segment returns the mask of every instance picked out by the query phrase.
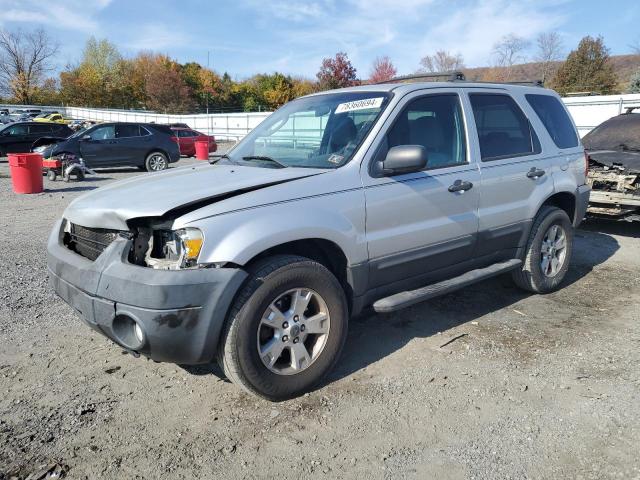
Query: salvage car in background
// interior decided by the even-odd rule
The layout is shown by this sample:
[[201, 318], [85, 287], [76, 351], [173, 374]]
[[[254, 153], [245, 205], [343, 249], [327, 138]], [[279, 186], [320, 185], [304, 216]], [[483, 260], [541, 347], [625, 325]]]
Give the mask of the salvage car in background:
[[69, 124], [72, 120], [64, 117], [62, 114], [56, 113], [52, 113], [42, 116], [38, 116], [33, 120], [37, 122], [48, 123], [52, 123]]
[[49, 158], [67, 154], [72, 154], [83, 159], [87, 167], [94, 168], [129, 166], [134, 166], [151, 171], [159, 171], [168, 168], [169, 164], [179, 160], [180, 154], [177, 139], [171, 129], [164, 125], [140, 123], [123, 123], [118, 122], [99, 124], [88, 129], [79, 131], [63, 141], [52, 139], [49, 146], [43, 149], [39, 149], [45, 158]]
[[588, 180], [592, 187], [592, 191], [588, 211], [590, 215], [630, 221], [640, 221], [640, 114], [633, 112], [634, 108], [629, 108], [626, 113], [613, 117], [606, 121], [584, 136], [582, 140], [589, 163]]
[[45, 124], [33, 122], [15, 122], [0, 127], [0, 156], [4, 156], [8, 153], [18, 153], [31, 151], [32, 146], [35, 141], [42, 137], [49, 137], [59, 139], [65, 139], [73, 133], [66, 125], [58, 124]]
[[172, 130], [177, 138], [180, 151], [180, 154], [186, 156], [194, 156], [196, 151], [195, 146], [195, 141], [205, 141], [209, 143], [209, 152], [211, 153], [216, 152], [217, 148], [215, 137], [207, 135], [198, 131], [188, 128], [171, 127]]

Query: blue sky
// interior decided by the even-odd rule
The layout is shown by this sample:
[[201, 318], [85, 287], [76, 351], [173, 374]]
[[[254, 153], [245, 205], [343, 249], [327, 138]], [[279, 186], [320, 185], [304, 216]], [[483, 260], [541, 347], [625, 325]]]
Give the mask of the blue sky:
[[401, 74], [413, 73], [418, 67], [420, 58], [439, 49], [462, 53], [467, 66], [482, 66], [490, 63], [492, 46], [503, 34], [515, 33], [533, 41], [540, 32], [556, 29], [562, 36], [566, 51], [572, 50], [583, 35], [602, 35], [613, 54], [630, 53], [629, 45], [640, 40], [640, 1], [636, 0], [417, 0], [228, 0], [208, 1], [184, 0], [0, 0], [0, 27], [12, 29], [41, 26], [60, 42], [60, 52], [57, 59], [59, 69], [78, 60], [85, 41], [90, 35], [109, 39], [127, 56], [133, 55], [140, 50], [151, 50], [167, 54], [181, 62], [196, 61], [204, 65], [210, 51], [210, 65], [219, 72], [227, 71], [235, 78], [242, 79], [254, 73], [279, 71], [313, 78], [322, 58], [342, 51], [346, 51], [361, 77], [366, 78], [375, 56], [389, 55]]

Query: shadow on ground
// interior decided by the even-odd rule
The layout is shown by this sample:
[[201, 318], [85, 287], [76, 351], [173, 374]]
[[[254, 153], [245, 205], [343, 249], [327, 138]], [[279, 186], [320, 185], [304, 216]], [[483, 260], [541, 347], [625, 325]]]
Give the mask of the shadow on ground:
[[[470, 286], [458, 291], [391, 314], [379, 314], [368, 312], [350, 320], [350, 329], [343, 354], [336, 368], [329, 376], [324, 385], [344, 378], [380, 360], [402, 348], [413, 339], [429, 337], [477, 319], [483, 316], [508, 307], [531, 295], [517, 288], [507, 274]], [[589, 225], [586, 229], [581, 229], [576, 232], [572, 265], [562, 286], [566, 287], [580, 280], [591, 272], [593, 268], [609, 259], [620, 248], [617, 240], [608, 233], [596, 231], [596, 226]], [[192, 367], [182, 367], [195, 376], [213, 374], [224, 379], [221, 369], [215, 364]], [[610, 226], [600, 227], [607, 232], [618, 234], [616, 229]]]

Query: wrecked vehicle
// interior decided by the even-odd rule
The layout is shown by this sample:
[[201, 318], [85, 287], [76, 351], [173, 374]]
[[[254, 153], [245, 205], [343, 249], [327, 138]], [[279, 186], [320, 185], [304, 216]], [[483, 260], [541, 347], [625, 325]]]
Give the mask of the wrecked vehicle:
[[585, 183], [585, 158], [574, 125], [556, 93], [540, 88], [509, 85], [444, 82], [373, 85], [319, 93], [293, 100], [269, 116], [217, 162], [123, 180], [95, 190], [73, 201], [53, 228], [48, 243], [48, 267], [54, 291], [77, 310], [88, 325], [136, 356], [141, 354], [156, 360], [190, 365], [218, 361], [227, 377], [248, 391], [274, 401], [290, 398], [312, 389], [335, 366], [346, 339], [349, 318], [371, 305], [376, 312], [391, 312], [508, 271], [518, 286], [531, 292], [545, 293], [558, 289], [570, 265], [574, 229], [584, 217], [590, 189]]
[[614, 117], [606, 121], [584, 136], [583, 143], [589, 163], [588, 182], [592, 187], [592, 191], [588, 211], [588, 215], [630, 221], [640, 221], [640, 113], [633, 113], [634, 108], [629, 108], [626, 113]]

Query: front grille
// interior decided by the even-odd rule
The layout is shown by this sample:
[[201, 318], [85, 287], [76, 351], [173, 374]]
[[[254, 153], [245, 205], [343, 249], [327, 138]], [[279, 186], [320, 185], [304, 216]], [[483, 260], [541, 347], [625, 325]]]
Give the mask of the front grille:
[[70, 230], [67, 246], [81, 255], [91, 260], [96, 260], [101, 253], [115, 240], [119, 232], [118, 230], [114, 230], [95, 228], [89, 228], [71, 223]]

